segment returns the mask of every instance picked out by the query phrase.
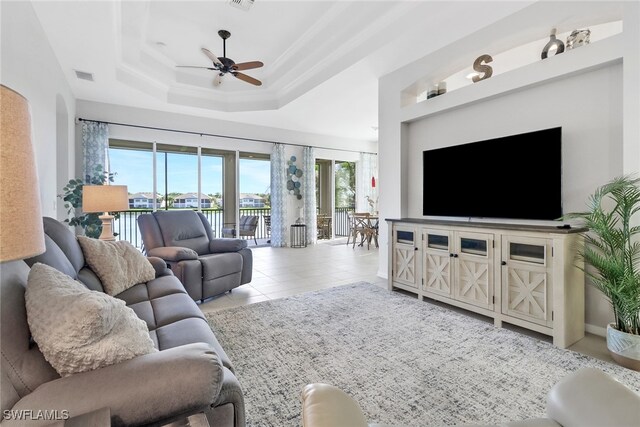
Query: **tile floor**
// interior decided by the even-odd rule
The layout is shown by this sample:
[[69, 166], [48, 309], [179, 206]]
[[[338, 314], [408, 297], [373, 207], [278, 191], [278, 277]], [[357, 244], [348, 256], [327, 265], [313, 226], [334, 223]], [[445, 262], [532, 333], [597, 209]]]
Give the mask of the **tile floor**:
[[200, 305], [203, 312], [207, 312], [279, 298], [360, 281], [366, 281], [386, 288], [386, 279], [377, 277], [378, 263], [378, 249], [372, 246], [368, 251], [366, 247], [346, 245], [346, 238], [310, 245], [305, 248], [283, 248], [261, 247], [253, 249], [253, 278], [251, 282], [223, 295], [206, 301]]
[[[269, 246], [253, 248], [254, 265], [253, 279], [250, 283], [235, 289], [231, 292], [205, 301], [200, 307], [204, 313], [303, 293], [361, 281], [367, 281], [383, 288], [387, 288], [387, 280], [377, 276], [379, 249], [346, 245], [346, 238], [330, 241], [326, 241], [303, 248], [273, 248]], [[589, 334], [584, 338], [569, 349], [614, 363], [606, 348], [606, 343], [604, 337]], [[519, 331], [551, 342], [549, 337], [522, 329], [515, 328]], [[475, 314], [463, 311], [471, 316]], [[455, 307], [446, 306], [458, 311]]]

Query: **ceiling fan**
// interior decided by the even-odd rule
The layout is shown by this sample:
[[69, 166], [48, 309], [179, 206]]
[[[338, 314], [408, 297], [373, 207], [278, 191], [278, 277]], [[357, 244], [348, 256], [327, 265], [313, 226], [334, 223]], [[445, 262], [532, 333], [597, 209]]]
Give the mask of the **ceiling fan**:
[[231, 35], [229, 31], [225, 30], [219, 30], [218, 33], [223, 40], [223, 56], [219, 58], [206, 48], [202, 48], [202, 52], [213, 62], [213, 67], [191, 66], [176, 66], [183, 68], [195, 68], [206, 69], [218, 72], [219, 73], [214, 82], [216, 84], [220, 84], [220, 78], [228, 73], [239, 79], [251, 84], [258, 86], [262, 86], [262, 82], [252, 77], [238, 71], [242, 71], [261, 67], [265, 64], [259, 61], [255, 61], [240, 63], [236, 63], [231, 59], [226, 57], [226, 41]]

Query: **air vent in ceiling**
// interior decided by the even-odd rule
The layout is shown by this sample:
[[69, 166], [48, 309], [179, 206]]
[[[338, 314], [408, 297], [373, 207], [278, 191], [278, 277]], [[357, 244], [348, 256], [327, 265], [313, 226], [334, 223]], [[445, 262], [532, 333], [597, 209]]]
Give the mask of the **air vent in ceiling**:
[[229, 4], [237, 8], [247, 11], [251, 8], [255, 1], [256, 0], [228, 0]]
[[90, 81], [94, 81], [94, 78], [92, 73], [76, 70], [74, 70], [77, 77], [79, 79]]

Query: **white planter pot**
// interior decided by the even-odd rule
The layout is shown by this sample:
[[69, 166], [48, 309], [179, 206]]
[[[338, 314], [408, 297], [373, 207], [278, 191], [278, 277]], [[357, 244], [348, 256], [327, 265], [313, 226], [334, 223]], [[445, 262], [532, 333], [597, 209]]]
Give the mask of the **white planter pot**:
[[622, 332], [615, 328], [614, 324], [610, 323], [607, 327], [607, 346], [614, 360], [622, 366], [638, 371], [640, 371], [640, 335], [636, 335]]

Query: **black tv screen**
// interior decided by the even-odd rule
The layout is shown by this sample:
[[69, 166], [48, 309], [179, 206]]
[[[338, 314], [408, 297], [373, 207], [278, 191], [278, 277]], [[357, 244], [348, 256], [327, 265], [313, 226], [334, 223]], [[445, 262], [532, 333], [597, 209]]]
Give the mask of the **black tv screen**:
[[423, 151], [423, 215], [431, 216], [475, 217], [521, 219], [550, 220], [559, 218], [562, 214], [561, 187], [562, 178], [561, 127], [548, 129], [448, 147]]

